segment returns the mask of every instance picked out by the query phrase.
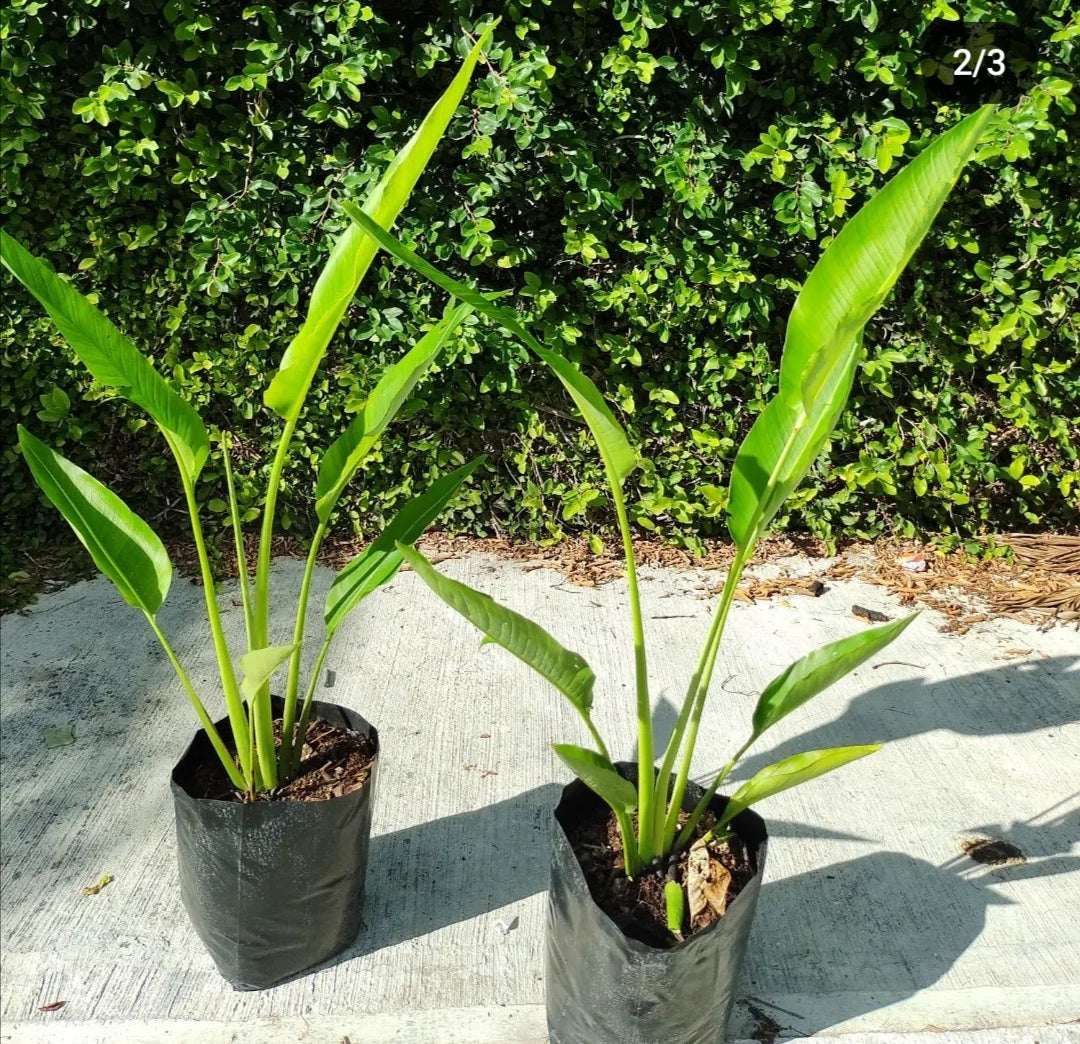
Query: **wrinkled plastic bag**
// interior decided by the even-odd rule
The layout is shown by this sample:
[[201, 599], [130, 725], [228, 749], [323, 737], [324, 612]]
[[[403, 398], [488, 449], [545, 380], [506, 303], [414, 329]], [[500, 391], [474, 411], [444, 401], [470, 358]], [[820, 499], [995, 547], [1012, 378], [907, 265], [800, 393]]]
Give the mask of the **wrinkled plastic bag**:
[[[727, 1039], [726, 1031], [763, 875], [767, 843], [765, 822], [748, 809], [734, 818], [730, 825], [743, 840], [755, 859], [757, 871], [716, 923], [669, 949], [658, 949], [626, 936], [594, 902], [564, 829], [603, 802], [583, 783], [577, 779], [565, 788], [556, 810], [547, 924], [545, 983], [548, 1027], [552, 1044], [720, 1044]], [[704, 792], [689, 783], [683, 806], [690, 811]], [[622, 762], [616, 766], [625, 777], [636, 781], [637, 766]], [[727, 799], [718, 795], [709, 807], [719, 814]]]
[[[263, 989], [325, 961], [349, 945], [360, 930], [378, 760], [378, 733], [360, 714], [337, 705], [315, 701], [311, 716], [369, 735], [376, 744], [376, 758], [366, 785], [354, 792], [325, 801], [259, 801], [249, 804], [191, 797], [185, 788], [197, 766], [217, 758], [203, 729], [199, 731], [172, 772], [171, 788], [174, 799], [181, 899], [197, 933], [223, 976], [237, 989]], [[232, 740], [227, 717], [215, 724], [227, 744]], [[283, 702], [274, 698], [273, 714], [280, 717]]]

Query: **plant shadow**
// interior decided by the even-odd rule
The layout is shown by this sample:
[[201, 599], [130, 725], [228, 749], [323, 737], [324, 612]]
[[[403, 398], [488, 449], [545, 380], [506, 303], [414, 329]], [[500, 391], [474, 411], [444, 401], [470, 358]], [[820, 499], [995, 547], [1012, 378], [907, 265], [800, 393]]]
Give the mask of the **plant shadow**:
[[[814, 1034], [899, 1002], [935, 985], [984, 930], [990, 908], [1017, 903], [994, 888], [1040, 877], [1080, 871], [1080, 857], [1067, 854], [1079, 835], [1080, 808], [1075, 808], [1038, 827], [988, 825], [971, 829], [1010, 841], [1025, 853], [1027, 861], [985, 867], [964, 855], [939, 866], [900, 852], [877, 852], [763, 885], [744, 974], [744, 993], [737, 1006], [732, 1035], [761, 1040], [757, 1034], [767, 1028], [779, 1038]], [[773, 834], [785, 835], [784, 823], [772, 824]]]
[[[495, 912], [547, 889], [550, 868], [552, 815], [563, 788], [551, 782], [490, 805], [372, 837], [364, 903], [364, 926], [354, 942], [339, 954], [296, 978], [429, 934], [458, 923]], [[489, 930], [496, 935], [518, 930], [520, 921], [511, 909], [490, 923]]]
[[[772, 882], [766, 877], [750, 944], [744, 986], [733, 1028], [734, 1037], [775, 1039], [815, 1034], [843, 1024], [843, 1030], [883, 1028], [860, 1017], [902, 1002], [941, 981], [985, 930], [990, 908], [1026, 901], [1020, 882], [1080, 871], [1080, 856], [1071, 853], [1080, 837], [1080, 794], [1072, 794], [1028, 820], [973, 824], [964, 832], [970, 837], [1001, 840], [1021, 852], [1024, 860], [984, 866], [963, 851], [940, 865], [897, 851], [880, 851]], [[731, 777], [742, 781], [769, 765], [801, 751], [874, 741], [893, 742], [936, 731], [974, 738], [1044, 732], [1051, 738], [1080, 719], [1080, 678], [1075, 657], [1006, 665], [944, 680], [905, 680], [879, 685], [855, 696], [837, 718], [746, 758]], [[808, 837], [805, 825], [771, 821], [770, 833], [779, 837]], [[1008, 807], [1007, 780], [1002, 780], [1002, 807]]]
[[[802, 751], [873, 742], [888, 743], [939, 730], [965, 736], [1016, 735], [1080, 722], [1080, 658], [1058, 657], [1000, 667], [940, 680], [910, 679], [878, 685], [855, 696], [838, 718], [741, 760], [731, 779], [745, 779], [774, 762]], [[859, 669], [872, 673], [872, 666]]]

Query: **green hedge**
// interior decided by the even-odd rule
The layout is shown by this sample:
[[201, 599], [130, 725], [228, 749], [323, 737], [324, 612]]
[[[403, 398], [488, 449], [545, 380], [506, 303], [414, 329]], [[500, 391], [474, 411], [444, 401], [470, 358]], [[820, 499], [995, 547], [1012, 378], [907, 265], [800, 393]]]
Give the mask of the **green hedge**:
[[[887, 176], [972, 105], [927, 100], [919, 67], [925, 30], [957, 16], [1012, 17], [992, 0], [876, 4], [871, 0], [724, 0], [720, 2], [520, 0], [505, 5], [489, 61], [397, 230], [429, 257], [486, 288], [513, 287], [539, 333], [581, 363], [606, 391], [653, 465], [637, 474], [633, 513], [638, 526], [698, 538], [720, 535], [728, 469], [739, 440], [773, 389], [785, 314], [823, 243]], [[150, 0], [74, 0], [62, 6], [14, 0], [3, 9], [3, 215], [7, 228], [98, 300], [217, 425], [233, 427], [242, 443], [244, 509], [253, 518], [276, 424], [260, 400], [341, 219], [334, 202], [360, 195], [452, 75], [460, 33], [487, 21], [484, 7], [466, 2], [399, 4], [393, 16], [359, 3], [204, 3]], [[824, 459], [789, 505], [786, 524], [828, 536], [937, 531], [960, 538], [992, 529], [1074, 526], [1080, 497], [1077, 299], [1080, 286], [1080, 124], [1070, 92], [1080, 27], [1066, 0], [1012, 1], [1043, 48], [1030, 89], [1002, 121], [868, 335], [867, 352], [851, 403]], [[423, 480], [485, 450], [491, 457], [451, 522], [457, 529], [552, 539], [566, 531], [604, 533], [610, 523], [598, 459], [558, 387], [495, 328], [472, 322], [443, 367], [424, 383], [349, 497], [342, 528], [376, 523]], [[30, 299], [4, 279], [1, 499], [8, 538], [24, 545], [58, 532], [62, 524], [37, 493], [14, 447], [18, 419], [129, 496], [164, 533], [183, 524], [178, 487], [160, 441], [137, 412], [92, 386]], [[400, 354], [444, 300], [385, 258], [374, 267], [329, 354], [298, 435], [300, 451], [283, 493], [282, 526], [309, 531], [311, 457], [342, 428], [377, 372]], [[210, 516], [224, 522], [215, 482], [204, 483]]]

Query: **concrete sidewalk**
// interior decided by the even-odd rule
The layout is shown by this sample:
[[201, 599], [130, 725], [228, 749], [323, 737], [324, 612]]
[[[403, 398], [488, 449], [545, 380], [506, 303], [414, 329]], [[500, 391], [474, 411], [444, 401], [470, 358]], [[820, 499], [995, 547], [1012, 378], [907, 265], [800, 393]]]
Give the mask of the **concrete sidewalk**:
[[[544, 682], [438, 602], [410, 572], [368, 599], [342, 628], [328, 662], [333, 683], [317, 695], [357, 708], [379, 727], [383, 748], [363, 933], [349, 950], [319, 971], [263, 993], [235, 993], [218, 975], [179, 905], [168, 772], [195, 729], [194, 716], [146, 624], [102, 578], [69, 587], [2, 621], [2, 849], [2, 1042], [100, 1044], [104, 1041], [521, 1044], [544, 1041], [542, 941], [551, 811], [567, 775], [549, 743], [586, 741], [577, 714]], [[1063, 1044], [1079, 1039], [1080, 953], [1080, 635], [997, 620], [956, 638], [939, 633], [937, 615], [927, 611], [881, 656], [778, 725], [736, 778], [796, 750], [884, 739], [882, 752], [762, 805], [773, 839], [732, 1036], [757, 1041], [843, 1034], [846, 1044]], [[700, 778], [716, 771], [744, 735], [757, 691], [795, 656], [865, 626], [849, 614], [853, 602], [899, 616], [904, 610], [879, 588], [843, 580], [818, 597], [734, 605], [694, 763]], [[438, 565], [536, 620], [586, 657], [598, 675], [596, 721], [616, 757], [633, 755], [632, 665], [623, 582], [592, 589], [573, 586], [550, 570], [473, 555]], [[666, 736], [716, 602], [703, 592], [720, 578], [704, 571], [650, 570], [642, 582], [657, 725]], [[160, 620], [202, 692], [216, 691], [200, 590], [178, 579]], [[274, 636], [287, 635], [301, 563], [275, 562]], [[960, 848], [972, 837], [1004, 838], [1024, 851], [1026, 862], [979, 867]], [[226, 590], [226, 624], [238, 646], [243, 618]], [[312, 604], [318, 610], [332, 574], [318, 575]], [[105, 873], [115, 877], [97, 896], [81, 893]]]

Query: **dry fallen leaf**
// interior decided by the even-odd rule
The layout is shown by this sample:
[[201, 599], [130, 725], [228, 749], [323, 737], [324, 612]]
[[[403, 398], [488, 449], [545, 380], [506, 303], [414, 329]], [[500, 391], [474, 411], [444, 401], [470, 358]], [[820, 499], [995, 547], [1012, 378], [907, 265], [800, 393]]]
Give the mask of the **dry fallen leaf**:
[[692, 929], [704, 928], [722, 916], [726, 909], [728, 889], [732, 878], [726, 867], [712, 856], [703, 840], [699, 840], [691, 847], [688, 857], [686, 884]]
[[96, 895], [114, 879], [112, 875], [108, 874], [104, 874], [96, 884], [82, 888], [82, 894], [86, 896]]
[[67, 1001], [55, 1001], [38, 1007], [38, 1010], [42, 1012], [51, 1012], [58, 1011], [66, 1005]]

